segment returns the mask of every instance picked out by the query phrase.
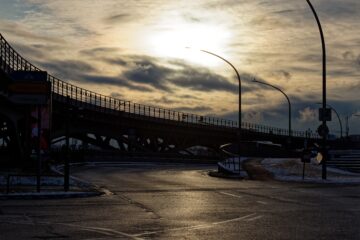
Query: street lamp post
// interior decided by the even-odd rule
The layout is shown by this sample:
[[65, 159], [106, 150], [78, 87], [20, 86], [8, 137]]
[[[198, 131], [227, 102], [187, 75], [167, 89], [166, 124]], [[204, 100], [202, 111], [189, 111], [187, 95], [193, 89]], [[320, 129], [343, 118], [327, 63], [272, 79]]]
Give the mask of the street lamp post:
[[289, 141], [291, 141], [292, 132], [291, 127], [291, 103], [289, 98], [285, 92], [279, 88], [275, 86], [265, 82], [259, 81], [255, 79], [252, 81], [254, 82], [269, 86], [281, 92], [286, 98], [288, 102], [289, 113], [288, 113], [289, 115], [288, 120], [289, 118], [288, 123], [289, 128], [288, 131], [289, 137]]
[[346, 122], [346, 136], [348, 139], [349, 135], [349, 119], [353, 116], [360, 117], [360, 115], [356, 114], [357, 113], [353, 113], [349, 115], [348, 114], [345, 118]]
[[[321, 39], [322, 49], [322, 68], [323, 66], [322, 73], [323, 80], [322, 87], [322, 108], [324, 113], [325, 113], [326, 105], [326, 56], [326, 51], [324, 35], [322, 29], [320, 21], [316, 12], [313, 6], [310, 1], [311, 0], [306, 0], [311, 9], [316, 20], [318, 26]], [[323, 134], [322, 139], [323, 137], [322, 146], [323, 155], [322, 166], [322, 179], [326, 179], [327, 171], [326, 167], [327, 155], [326, 143], [327, 139], [327, 134]], [[325, 115], [324, 117], [323, 115], [322, 121], [322, 125], [325, 130], [327, 128]]]
[[208, 54], [212, 55], [224, 61], [232, 67], [236, 74], [238, 79], [239, 88], [238, 89], [238, 148], [239, 154], [238, 152], [239, 162], [239, 172], [240, 174], [241, 166], [241, 156], [240, 152], [241, 146], [241, 128], [242, 124], [241, 115], [242, 112], [241, 107], [241, 79], [240, 75], [234, 65], [230, 62], [224, 58], [216, 54], [206, 50], [199, 50], [201, 51]]

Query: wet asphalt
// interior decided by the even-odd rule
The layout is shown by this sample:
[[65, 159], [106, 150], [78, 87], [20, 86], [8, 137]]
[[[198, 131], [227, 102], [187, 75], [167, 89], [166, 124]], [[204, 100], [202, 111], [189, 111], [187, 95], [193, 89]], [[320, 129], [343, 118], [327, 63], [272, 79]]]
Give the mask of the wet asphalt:
[[360, 185], [309, 184], [268, 181], [243, 180], [208, 177], [209, 170], [215, 170], [216, 166], [210, 165], [200, 165], [129, 163], [130, 164], [85, 166], [73, 168], [72, 175], [91, 182], [111, 192], [100, 197], [38, 200], [0, 200], [0, 240], [27, 239], [302, 239], [360, 239]]

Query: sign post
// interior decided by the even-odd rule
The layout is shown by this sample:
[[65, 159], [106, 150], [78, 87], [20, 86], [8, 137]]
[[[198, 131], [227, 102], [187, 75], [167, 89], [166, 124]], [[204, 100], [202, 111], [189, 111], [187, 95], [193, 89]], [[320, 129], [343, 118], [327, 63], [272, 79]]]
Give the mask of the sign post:
[[51, 83], [47, 79], [47, 72], [41, 71], [15, 71], [11, 73], [11, 82], [8, 86], [9, 100], [16, 104], [26, 105], [30, 105], [30, 109], [29, 114], [31, 121], [28, 127], [31, 127], [31, 152], [36, 153], [37, 162], [36, 181], [36, 185], [37, 193], [41, 191], [42, 156], [42, 154], [50, 148], [50, 140], [49, 136], [50, 130], [50, 106], [49, 102], [51, 90]]
[[303, 161], [303, 168], [302, 177], [303, 181], [305, 177], [305, 165], [306, 163], [310, 163], [311, 159], [311, 152], [310, 150], [306, 150], [306, 148], [303, 152], [301, 159], [302, 163]]
[[66, 98], [66, 143], [65, 141], [66, 146], [65, 155], [64, 174], [64, 191], [69, 191], [70, 169], [69, 164], [70, 160], [69, 153], [69, 137], [70, 139], [69, 132], [69, 126], [70, 108], [70, 98], [68, 95]]

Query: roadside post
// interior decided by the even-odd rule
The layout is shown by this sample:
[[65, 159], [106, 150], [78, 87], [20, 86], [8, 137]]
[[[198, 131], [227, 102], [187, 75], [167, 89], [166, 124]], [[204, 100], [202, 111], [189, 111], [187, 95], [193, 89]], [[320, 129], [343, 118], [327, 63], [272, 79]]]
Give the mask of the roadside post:
[[66, 121], [65, 126], [66, 130], [65, 136], [66, 134], [66, 145], [65, 154], [64, 173], [64, 190], [65, 192], [69, 191], [69, 183], [70, 173], [69, 160], [70, 162], [69, 155], [69, 126], [70, 108], [70, 98], [68, 95], [66, 98]]
[[310, 163], [311, 159], [311, 151], [307, 149], [304, 149], [301, 159], [301, 162], [303, 162], [303, 166], [302, 177], [303, 181], [305, 177], [305, 167], [306, 163]]
[[[325, 143], [327, 139], [329, 133], [329, 129], [327, 125], [326, 124], [327, 121], [331, 121], [332, 119], [332, 112], [331, 108], [319, 108], [319, 121], [322, 121], [322, 124], [318, 127], [317, 131], [319, 135], [324, 139], [323, 143]], [[322, 157], [322, 162], [321, 160], [322, 166], [322, 178], [326, 180], [327, 172], [327, 145], [325, 144], [323, 144], [321, 149]]]
[[[36, 152], [37, 163], [36, 172], [36, 188], [37, 192], [41, 191], [42, 158], [42, 154], [50, 149], [50, 139], [49, 135], [50, 129], [50, 120], [51, 110], [50, 106], [51, 84], [48, 80], [47, 72], [43, 71], [27, 71], [20, 70], [11, 72], [11, 82], [8, 87], [10, 101], [16, 104], [25, 105], [29, 105], [29, 111], [26, 117], [28, 119], [32, 119], [32, 122], [25, 121], [28, 128], [32, 131], [28, 131], [31, 136], [30, 140], [31, 144], [30, 151], [30, 155], [34, 152]], [[30, 136], [25, 136], [26, 140]]]

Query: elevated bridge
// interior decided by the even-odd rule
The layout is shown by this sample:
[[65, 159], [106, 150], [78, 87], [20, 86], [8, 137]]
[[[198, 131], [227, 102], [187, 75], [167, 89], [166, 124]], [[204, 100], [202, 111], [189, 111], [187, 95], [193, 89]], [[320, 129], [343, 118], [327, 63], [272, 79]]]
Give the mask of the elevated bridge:
[[[107, 150], [115, 150], [122, 153], [135, 152], [171, 152], [175, 153], [182, 152], [188, 152], [189, 147], [198, 146], [203, 146], [218, 152], [222, 145], [236, 142], [238, 138], [237, 131], [239, 124], [235, 121], [183, 112], [135, 103], [107, 96], [82, 88], [59, 79], [46, 73], [46, 80], [50, 85], [49, 93], [50, 99], [47, 105], [50, 113], [50, 131], [49, 135], [50, 141], [54, 144], [68, 135], [72, 138], [78, 139], [87, 144], [91, 144]], [[31, 73], [43, 71], [18, 54], [0, 33], [0, 114], [1, 122], [0, 145], [23, 158], [31, 153], [31, 135], [29, 128], [29, 116], [31, 116], [31, 106], [12, 101], [12, 93], [10, 87], [14, 81], [14, 73]], [[277, 144], [288, 145], [288, 130], [274, 127], [243, 122], [241, 126], [242, 130], [242, 141], [246, 142], [253, 141], [270, 141]], [[318, 140], [318, 134], [301, 131], [292, 131], [291, 147], [302, 147], [306, 138], [310, 143]]]

